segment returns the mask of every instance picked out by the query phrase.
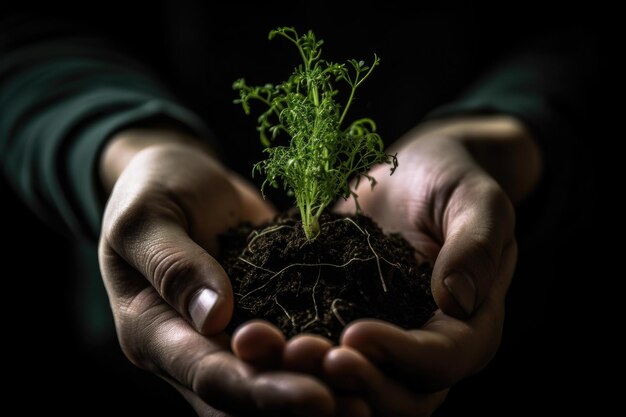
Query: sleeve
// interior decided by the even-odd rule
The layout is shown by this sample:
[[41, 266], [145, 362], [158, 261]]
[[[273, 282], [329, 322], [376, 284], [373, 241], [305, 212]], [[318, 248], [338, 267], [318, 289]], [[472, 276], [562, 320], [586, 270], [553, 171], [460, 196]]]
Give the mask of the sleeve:
[[584, 31], [554, 34], [527, 42], [489, 71], [453, 102], [436, 109], [427, 116], [426, 120], [458, 115], [485, 114], [509, 114], [522, 121], [533, 135], [542, 150], [544, 162], [544, 174], [541, 186], [534, 194], [541, 194], [540, 200], [544, 199], [545, 194], [563, 186], [573, 178], [577, 159], [584, 158], [584, 137], [591, 129], [594, 113], [598, 111], [599, 94], [597, 86], [601, 63], [597, 45], [599, 41], [593, 33]]
[[509, 114], [521, 119], [536, 136], [541, 144], [571, 136], [590, 119], [594, 92], [592, 88], [599, 64], [593, 36], [589, 34], [567, 33], [545, 39], [537, 39], [521, 48], [490, 71], [456, 100], [435, 110], [426, 117], [430, 119], [463, 114]]
[[150, 72], [132, 59], [118, 52], [103, 40], [94, 37], [66, 35], [16, 41], [11, 32], [2, 27], [0, 45], [0, 163], [7, 180], [30, 207], [52, 225], [78, 236], [93, 239], [98, 236], [104, 203], [97, 177], [97, 163], [99, 154], [106, 141], [112, 134], [128, 125], [155, 118], [165, 118], [180, 124], [202, 138], [211, 139], [211, 135], [198, 117], [180, 104]]
[[537, 222], [549, 227], [572, 200], [577, 181], [584, 180], [580, 167], [589, 164], [589, 136], [593, 136], [593, 124], [601, 110], [601, 71], [603, 64], [599, 50], [600, 39], [592, 33], [577, 32], [555, 35], [530, 42], [489, 71], [457, 99], [431, 112], [425, 119], [432, 119], [462, 115], [506, 114], [514, 116], [525, 124], [542, 150], [544, 165], [542, 181], [530, 197], [517, 209], [522, 223], [526, 221], [533, 223]]

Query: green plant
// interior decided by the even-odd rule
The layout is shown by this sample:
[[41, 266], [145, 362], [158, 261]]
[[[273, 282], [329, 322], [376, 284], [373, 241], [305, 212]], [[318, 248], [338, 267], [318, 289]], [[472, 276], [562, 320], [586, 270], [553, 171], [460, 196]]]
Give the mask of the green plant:
[[[236, 81], [232, 87], [240, 92], [240, 98], [234, 101], [241, 104], [246, 114], [250, 114], [250, 101], [257, 99], [268, 107], [258, 118], [258, 129], [262, 144], [266, 147], [267, 159], [256, 163], [253, 170], [265, 174], [264, 188], [268, 184], [277, 188], [280, 181], [287, 192], [294, 195], [301, 215], [304, 231], [308, 239], [314, 238], [319, 232], [319, 219], [324, 210], [340, 196], [347, 199], [352, 195], [358, 207], [358, 196], [350, 187], [351, 180], [365, 178], [374, 186], [376, 181], [366, 173], [374, 164], [381, 163], [391, 164], [391, 174], [397, 166], [397, 157], [384, 152], [383, 142], [377, 133], [374, 121], [368, 118], [360, 118], [342, 128], [348, 111], [354, 100], [356, 91], [379, 63], [379, 58], [374, 54], [374, 61], [369, 67], [362, 61], [350, 60], [345, 64], [334, 63], [321, 59], [322, 40], [317, 40], [313, 32], [309, 31], [301, 37], [294, 28], [285, 27], [270, 31], [269, 39], [280, 36], [292, 42], [297, 48], [303, 61], [285, 82], [254, 87], [248, 86], [243, 78]], [[335, 86], [340, 80], [348, 86], [348, 97], [343, 107], [335, 100], [339, 92]], [[272, 142], [283, 132], [290, 137], [288, 146], [272, 146]]]

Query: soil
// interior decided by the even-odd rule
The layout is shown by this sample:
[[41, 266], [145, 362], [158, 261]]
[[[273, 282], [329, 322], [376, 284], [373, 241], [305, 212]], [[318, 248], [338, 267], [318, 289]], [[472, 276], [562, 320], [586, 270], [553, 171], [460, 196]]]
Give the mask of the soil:
[[275, 222], [256, 229], [248, 224], [243, 224], [221, 236], [222, 257], [221, 262], [231, 279], [235, 296], [235, 309], [229, 330], [233, 331], [239, 324], [254, 318], [262, 318], [275, 324], [289, 337], [302, 333], [320, 334], [337, 343], [344, 327], [352, 321], [361, 318], [375, 318], [391, 322], [405, 328], [418, 328], [432, 316], [435, 306], [430, 289], [431, 266], [427, 263], [418, 264], [413, 247], [398, 234], [386, 235], [370, 218], [360, 215], [349, 217], [326, 214], [320, 219], [321, 233], [311, 241], [306, 239], [299, 219], [291, 212], [278, 217]]

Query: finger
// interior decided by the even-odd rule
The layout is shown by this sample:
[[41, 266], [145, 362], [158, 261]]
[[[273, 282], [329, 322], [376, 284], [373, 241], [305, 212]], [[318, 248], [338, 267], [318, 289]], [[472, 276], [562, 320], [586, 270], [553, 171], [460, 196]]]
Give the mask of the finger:
[[253, 366], [258, 370], [276, 369], [281, 365], [283, 353], [285, 346], [285, 338], [281, 331], [274, 326], [266, 322], [260, 321], [253, 321], [243, 325], [236, 330], [233, 336], [231, 344], [233, 351], [238, 358]]
[[190, 238], [182, 226], [185, 222], [182, 214], [170, 203], [165, 202], [149, 212], [143, 212], [138, 208], [128, 208], [124, 213], [109, 213], [112, 223], [105, 226], [107, 242], [125, 261], [137, 270], [151, 283], [158, 293], [199, 331], [204, 334], [215, 334], [223, 330], [230, 320], [233, 308], [233, 298], [231, 285], [227, 275], [218, 262]]
[[[228, 352], [222, 351], [215, 351], [198, 358], [197, 353], [186, 357], [180, 357], [181, 347], [176, 345], [175, 350], [180, 354], [175, 363], [169, 362], [171, 354], [164, 363], [159, 355], [156, 360], [161, 360], [160, 366], [171, 374], [181, 369], [189, 369], [182, 375], [181, 382], [185, 385], [191, 387], [204, 401], [221, 410], [248, 412], [258, 409], [307, 416], [332, 415], [334, 408], [334, 401], [331, 393], [323, 384], [311, 377], [285, 372], [257, 373], [249, 366]], [[199, 342], [197, 339], [190, 348], [194, 349]], [[163, 344], [159, 343], [160, 351], [165, 350]], [[203, 338], [194, 332], [196, 337]]]
[[[281, 372], [263, 373], [253, 376], [249, 384], [241, 384], [242, 380], [236, 381], [232, 384], [239, 384], [241, 389], [250, 387], [250, 394], [236, 395], [234, 400], [227, 397], [232, 394], [221, 387], [216, 393], [215, 384], [220, 385], [220, 379], [233, 376], [229, 373], [224, 373], [197, 384], [195, 389], [200, 389], [200, 395], [178, 384], [174, 384], [178, 391], [182, 393], [199, 415], [216, 416], [230, 416], [233, 412], [243, 415], [248, 415], [252, 416], [265, 415], [264, 411], [271, 415], [307, 416], [327, 416], [334, 415], [335, 406], [330, 391], [319, 382], [306, 376]], [[229, 367], [228, 361], [221, 357], [219, 360], [225, 368]], [[350, 409], [359, 410], [359, 404], [352, 403]], [[250, 396], [251, 400], [241, 402], [242, 395], [246, 397]], [[219, 410], [228, 411], [227, 415]], [[203, 368], [198, 372], [204, 372]]]
[[283, 411], [274, 415], [282, 415], [286, 412], [292, 415], [308, 417], [325, 416], [333, 415], [335, 411], [335, 403], [333, 395], [327, 387], [317, 380], [309, 376], [285, 372], [262, 373], [254, 383], [252, 392], [255, 402], [262, 410]]
[[468, 179], [454, 191], [448, 202], [443, 218], [444, 242], [435, 262], [431, 282], [433, 295], [438, 306], [447, 314], [460, 318], [468, 318], [483, 301], [496, 277], [504, 247], [513, 241], [514, 215], [511, 203], [496, 183], [481, 174], [476, 178]]
[[328, 388], [313, 377], [284, 372], [258, 373], [250, 366], [227, 351], [228, 341], [222, 337], [207, 338], [196, 331], [169, 306], [164, 302], [159, 294], [136, 272], [125, 266], [122, 261], [110, 263], [111, 256], [106, 256], [106, 245], [102, 245], [103, 273], [114, 314], [118, 335], [123, 351], [131, 361], [139, 366], [173, 379], [199, 396], [202, 400], [216, 409], [236, 413], [252, 413], [256, 410], [282, 412], [288, 415], [331, 415], [334, 411], [334, 399]]
[[283, 365], [284, 369], [291, 371], [304, 373], [321, 377], [323, 374], [323, 360], [325, 355], [333, 346], [329, 340], [320, 336], [310, 335], [297, 335], [287, 342], [283, 355]]
[[446, 391], [432, 394], [415, 393], [393, 379], [388, 377], [356, 350], [344, 347], [339, 347], [330, 351], [325, 358], [324, 367], [328, 380], [337, 384], [338, 389], [352, 390], [361, 393], [375, 413], [382, 415], [405, 416], [429, 416], [439, 405], [445, 396]]
[[[179, 149], [151, 149], [137, 155], [119, 177], [107, 205], [103, 222], [103, 234], [106, 242], [129, 264], [141, 273], [153, 286], [165, 300], [200, 331], [206, 334], [215, 334], [225, 327], [232, 315], [233, 297], [230, 282], [222, 268], [205, 250], [216, 251], [218, 234], [238, 222], [240, 202], [238, 193], [219, 164], [201, 153], [194, 157]], [[160, 176], [158, 172], [176, 172], [171, 178]], [[192, 181], [200, 175], [204, 176], [201, 185]], [[181, 159], [187, 163], [180, 165]]]
[[344, 330], [341, 341], [342, 345], [355, 349], [371, 361], [415, 389], [436, 391], [452, 385], [461, 379], [478, 371], [493, 357], [499, 345], [504, 317], [504, 296], [511, 281], [517, 253], [516, 247], [513, 243], [505, 249], [497, 279], [485, 301], [469, 320], [459, 320], [438, 310], [431, 320], [421, 329], [408, 331], [382, 321], [366, 320], [353, 323]]

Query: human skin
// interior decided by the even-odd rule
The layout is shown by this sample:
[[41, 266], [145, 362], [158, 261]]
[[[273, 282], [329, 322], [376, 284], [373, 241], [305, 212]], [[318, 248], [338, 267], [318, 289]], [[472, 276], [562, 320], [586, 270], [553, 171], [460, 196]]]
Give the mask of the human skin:
[[[362, 208], [388, 231], [401, 231], [425, 259], [435, 260], [432, 287], [439, 309], [424, 328], [406, 331], [387, 323], [363, 320], [347, 327], [339, 347], [318, 336], [302, 335], [287, 341], [275, 327], [259, 321], [243, 325], [230, 340], [221, 332], [231, 317], [233, 298], [227, 275], [211, 255], [217, 253], [216, 235], [243, 220], [259, 223], [272, 217], [273, 211], [246, 182], [225, 168], [192, 137], [170, 126], [151, 126], [126, 130], [113, 137], [101, 157], [101, 176], [104, 188], [109, 194], [100, 243], [100, 263], [115, 318], [121, 346], [131, 361], [164, 377], [179, 389], [200, 415], [226, 415], [257, 410], [278, 410], [295, 415], [429, 415], [442, 401], [449, 386], [485, 365], [498, 347], [504, 313], [504, 298], [515, 264], [514, 216], [510, 200], [519, 200], [532, 190], [540, 175], [541, 161], [537, 147], [520, 123], [506, 116], [456, 119], [429, 123], [406, 135], [394, 148], [402, 165], [392, 177], [380, 166], [371, 171], [380, 183], [374, 190], [362, 186], [358, 191]], [[338, 211], [352, 212], [354, 208], [349, 201], [338, 206]], [[446, 280], [454, 271], [458, 278]], [[210, 405], [226, 413], [217, 413]]]
[[[248, 183], [225, 168], [194, 138], [172, 127], [159, 125], [124, 130], [111, 139], [101, 156], [100, 173], [104, 189], [109, 196], [105, 211], [99, 245], [99, 262], [115, 320], [119, 342], [125, 354], [133, 363], [166, 379], [180, 391], [201, 416], [214, 416], [259, 414], [259, 410], [278, 411], [285, 415], [332, 415], [339, 404], [327, 386], [312, 376], [277, 369], [276, 365], [286, 345], [283, 335], [269, 324], [253, 322], [240, 329], [243, 341], [255, 348], [252, 354], [245, 355], [245, 346], [234, 342], [235, 351], [243, 352], [248, 364], [232, 353], [229, 339], [222, 331], [230, 319], [233, 306], [232, 290], [226, 273], [212, 256], [217, 249], [217, 235], [244, 220], [258, 223], [271, 218], [275, 212]], [[314, 353], [320, 359], [323, 353]]]
[[[326, 354], [323, 365], [326, 377], [334, 388], [367, 398], [367, 403], [373, 415], [428, 416], [440, 405], [450, 387], [460, 380], [480, 370], [489, 362], [499, 345], [504, 317], [504, 299], [513, 274], [517, 253], [514, 231], [514, 213], [512, 203], [520, 201], [536, 186], [541, 174], [541, 155], [532, 137], [520, 122], [510, 117], [494, 116], [445, 120], [423, 125], [409, 133], [389, 151], [398, 153], [399, 167], [391, 178], [385, 167], [375, 167], [371, 173], [379, 182], [374, 189], [363, 186], [357, 190], [361, 208], [387, 231], [401, 233], [415, 247], [420, 258], [433, 261], [432, 292], [439, 309], [422, 328], [407, 330], [380, 321], [364, 320], [349, 325], [343, 333], [340, 346], [333, 348]], [[353, 212], [353, 202], [339, 204], [338, 211]]]

